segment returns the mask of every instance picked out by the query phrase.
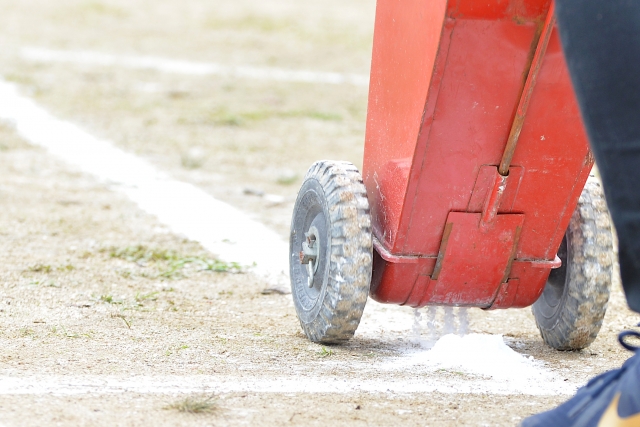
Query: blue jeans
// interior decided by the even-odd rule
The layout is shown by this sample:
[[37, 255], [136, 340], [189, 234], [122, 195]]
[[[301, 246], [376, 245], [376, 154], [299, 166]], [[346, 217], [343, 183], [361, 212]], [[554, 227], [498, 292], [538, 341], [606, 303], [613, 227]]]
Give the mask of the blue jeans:
[[556, 0], [556, 13], [562, 44], [587, 133], [601, 176], [609, 208], [619, 239], [619, 258], [622, 281], [629, 307], [636, 312], [640, 312], [640, 0]]

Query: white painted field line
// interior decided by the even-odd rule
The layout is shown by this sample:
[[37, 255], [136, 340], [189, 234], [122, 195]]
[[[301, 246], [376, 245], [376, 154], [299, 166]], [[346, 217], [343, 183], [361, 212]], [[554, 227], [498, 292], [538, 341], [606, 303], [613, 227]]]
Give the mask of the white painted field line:
[[240, 66], [232, 66], [206, 62], [197, 62], [150, 56], [118, 55], [89, 51], [74, 51], [58, 50], [34, 47], [28, 47], [21, 50], [21, 56], [25, 59], [30, 61], [51, 63], [58, 62], [94, 66], [117, 66], [134, 69], [145, 69], [168, 73], [199, 76], [212, 75], [218, 76], [287, 82], [297, 82], [335, 84], [348, 84], [358, 86], [369, 86], [369, 77], [365, 75], [348, 73], [324, 72], [305, 70], [296, 70], [268, 67]]
[[136, 376], [125, 378], [106, 376], [69, 376], [36, 375], [25, 377], [0, 376], [0, 395], [43, 395], [47, 394], [64, 395], [125, 393], [123, 392], [166, 394], [204, 392], [208, 391], [219, 392], [284, 393], [349, 393], [360, 392], [412, 394], [416, 393], [477, 394], [487, 393], [505, 395], [521, 394], [528, 395], [547, 395], [570, 394], [575, 392], [576, 387], [570, 384], [539, 384], [524, 388], [515, 386], [506, 381], [484, 381], [444, 378], [440, 376], [428, 378], [376, 380], [356, 378], [347, 380], [331, 377], [281, 377], [259, 378], [210, 376]]
[[30, 99], [20, 95], [15, 85], [0, 79], [0, 120], [7, 120], [14, 123], [18, 133], [28, 141], [44, 148], [64, 161], [109, 183], [127, 195], [144, 210], [154, 215], [174, 231], [200, 243], [206, 248], [224, 260], [249, 265], [256, 263], [257, 272], [283, 284], [287, 282], [288, 260], [288, 245], [275, 233], [237, 209], [216, 199], [193, 185], [175, 180], [164, 174], [145, 161], [114, 146], [111, 142], [98, 139], [73, 124], [56, 118]]

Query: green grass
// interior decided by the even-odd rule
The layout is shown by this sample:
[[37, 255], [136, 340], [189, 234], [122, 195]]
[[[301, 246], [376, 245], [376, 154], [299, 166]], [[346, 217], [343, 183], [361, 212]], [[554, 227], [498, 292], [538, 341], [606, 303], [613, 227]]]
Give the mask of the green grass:
[[[163, 288], [162, 290], [156, 291], [137, 291], [134, 296], [124, 296], [117, 298], [108, 293], [98, 295], [94, 294], [92, 295], [92, 299], [97, 302], [118, 306], [118, 311], [121, 313], [132, 310], [137, 311], [151, 311], [155, 310], [152, 303], [148, 309], [146, 303], [158, 301], [163, 292], [173, 292], [174, 288]], [[127, 327], [131, 329], [131, 322], [129, 318], [125, 318], [123, 314], [117, 314], [113, 313], [111, 317], [118, 317], [123, 319]], [[171, 312], [179, 310], [175, 306], [175, 302], [170, 299], [163, 299], [170, 307]]]
[[61, 285], [52, 280], [44, 281], [37, 280], [29, 281], [29, 285], [34, 286], [39, 286], [57, 288], [61, 288]]
[[31, 272], [42, 273], [51, 273], [52, 271], [67, 272], [73, 271], [76, 267], [71, 264], [67, 264], [58, 266], [54, 268], [53, 266], [46, 264], [41, 264], [39, 263], [28, 267], [27, 271]]
[[20, 327], [19, 333], [21, 337], [34, 336], [36, 335], [35, 331], [31, 328], [27, 327], [22, 327], [21, 329]]
[[159, 277], [170, 279], [174, 279], [184, 277], [183, 268], [189, 264], [193, 264], [197, 267], [198, 271], [210, 271], [220, 273], [240, 273], [243, 271], [243, 267], [239, 264], [234, 262], [225, 262], [204, 257], [199, 257], [188, 257], [176, 259], [168, 263], [168, 267], [159, 273]]
[[118, 300], [116, 300], [112, 295], [106, 294], [102, 294], [98, 299], [99, 301], [104, 302], [110, 304], [122, 304], [122, 301]]
[[28, 271], [42, 273], [48, 273], [52, 271], [52, 267], [50, 265], [44, 264], [37, 264], [28, 268]]
[[118, 258], [133, 262], [147, 261], [169, 261], [179, 259], [177, 252], [171, 250], [152, 248], [142, 245], [135, 245], [133, 246], [129, 246], [122, 248], [117, 248], [113, 247], [108, 249], [109, 255], [112, 258]]
[[118, 270], [117, 273], [118, 274], [122, 277], [127, 279], [131, 277], [132, 276], [132, 272], [129, 270]]
[[207, 396], [190, 396], [164, 407], [164, 409], [175, 410], [179, 412], [193, 414], [209, 414], [214, 412], [218, 409], [217, 402], [214, 395]]
[[331, 356], [334, 354], [333, 350], [324, 346], [322, 346], [320, 350], [319, 352], [318, 350], [318, 355], [323, 358]]
[[135, 297], [136, 302], [140, 303], [148, 300], [152, 301], [156, 301], [157, 300], [157, 296], [159, 293], [159, 291], [155, 291], [145, 294], [143, 294], [137, 293]]
[[[156, 277], [168, 279], [178, 279], [186, 276], [185, 269], [188, 266], [194, 267], [198, 271], [208, 271], [220, 273], [242, 273], [246, 269], [238, 263], [232, 262], [226, 262], [200, 255], [186, 256], [172, 250], [153, 248], [142, 245], [135, 245], [122, 248], [108, 248], [102, 251], [108, 252], [110, 257], [121, 259], [138, 264], [145, 267], [151, 265], [155, 266], [158, 272]], [[154, 296], [148, 295], [144, 300]], [[125, 277], [130, 277], [131, 273], [125, 275]]]
[[67, 338], [71, 338], [75, 339], [84, 337], [87, 338], [92, 338], [91, 334], [89, 333], [84, 333], [82, 334], [70, 331], [67, 330], [65, 326], [61, 325], [62, 333], [63, 331], [63, 336]]

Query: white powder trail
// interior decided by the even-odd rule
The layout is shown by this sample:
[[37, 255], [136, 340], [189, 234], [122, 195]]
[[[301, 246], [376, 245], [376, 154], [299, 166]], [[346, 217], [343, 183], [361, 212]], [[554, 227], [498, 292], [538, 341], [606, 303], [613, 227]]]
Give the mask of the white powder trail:
[[224, 260], [249, 265], [256, 264], [256, 271], [279, 284], [286, 283], [288, 275], [288, 245], [275, 233], [237, 209], [216, 199], [193, 185], [172, 179], [145, 161], [116, 147], [109, 141], [98, 139], [73, 124], [56, 118], [30, 99], [20, 95], [15, 85], [0, 79], [0, 120], [5, 120], [13, 123], [19, 135], [34, 144], [42, 147], [65, 162], [99, 178], [125, 194], [147, 212], [154, 215], [174, 231], [200, 243], [207, 249]]
[[427, 312], [427, 328], [428, 334], [427, 339], [428, 347], [431, 348], [436, 341], [438, 334], [436, 318], [437, 312], [437, 306], [429, 306], [426, 308]]
[[412, 341], [415, 343], [419, 343], [421, 339], [422, 332], [422, 328], [420, 323], [422, 317], [419, 309], [414, 309], [414, 321], [412, 327]]
[[469, 331], [469, 329], [468, 308], [464, 307], [460, 307], [458, 310], [458, 318], [459, 322], [458, 333], [460, 335], [466, 335]]
[[[544, 363], [536, 360], [531, 356], [520, 354], [508, 346], [500, 335], [470, 334], [461, 336], [452, 334], [441, 336], [437, 326], [437, 313], [445, 310], [434, 306], [429, 306], [419, 311], [420, 317], [416, 316], [415, 311], [404, 307], [385, 305], [369, 301], [361, 324], [356, 333], [357, 337], [382, 341], [394, 346], [401, 355], [388, 358], [374, 367], [378, 371], [399, 372], [427, 380], [436, 374], [457, 378], [460, 382], [460, 391], [468, 384], [476, 384], [481, 389], [485, 386], [515, 394], [572, 394], [578, 386], [564, 380], [575, 375], [569, 370], [566, 372], [556, 369], [552, 372]], [[410, 333], [414, 325], [415, 329], [426, 333], [426, 337]], [[459, 316], [466, 316], [465, 310], [458, 309]], [[462, 326], [467, 321], [461, 320]], [[427, 327], [425, 331], [425, 317]]]
[[430, 350], [407, 350], [403, 356], [392, 359], [381, 365], [380, 369], [390, 371], [414, 372], [418, 376], [436, 372], [447, 372], [478, 381], [478, 383], [488, 382], [498, 389], [510, 390], [527, 394], [571, 394], [577, 387], [560, 379], [557, 374], [545, 368], [541, 362], [537, 361], [531, 356], [525, 356], [508, 347], [500, 335], [472, 334], [461, 336], [450, 334], [440, 338]]
[[448, 306], [444, 306], [444, 334], [449, 334], [455, 332], [455, 317], [453, 309], [453, 307]]
[[117, 55], [84, 50], [74, 51], [58, 50], [34, 47], [29, 47], [21, 49], [21, 55], [24, 59], [35, 62], [52, 63], [56, 62], [90, 66], [116, 66], [133, 69], [141, 69], [152, 70], [166, 73], [199, 76], [214, 75], [228, 77], [287, 82], [297, 82], [331, 84], [347, 84], [366, 87], [369, 83], [369, 77], [365, 75], [349, 73], [323, 72], [304, 70], [296, 70], [268, 67], [240, 66], [231, 66], [214, 63], [178, 60], [153, 56]]
[[[423, 348], [429, 349], [434, 345], [438, 337], [438, 330], [436, 321], [437, 307], [435, 306], [429, 306], [423, 309], [419, 308], [413, 310], [414, 315], [414, 319], [411, 330], [411, 337], [410, 342]], [[424, 328], [422, 324], [424, 315], [421, 313], [421, 309], [426, 311], [426, 332], [427, 330], [426, 339], [423, 335]]]
[[398, 381], [394, 379], [382, 380], [377, 379], [355, 378], [348, 381], [330, 376], [318, 377], [274, 377], [267, 378], [253, 377], [195, 376], [134, 376], [126, 378], [111, 376], [82, 376], [25, 375], [18, 377], [4, 376], [0, 378], [0, 395], [67, 395], [123, 393], [127, 392], [155, 394], [189, 393], [210, 391], [219, 393], [236, 392], [271, 393], [303, 393], [307, 394], [324, 393], [350, 393], [359, 392], [407, 394], [440, 392], [449, 394], [470, 393], [475, 394], [486, 393], [506, 395], [515, 394], [537, 395], [568, 394], [575, 391], [575, 387], [565, 385], [564, 389], [548, 389], [540, 386], [536, 387], [519, 388], [506, 382], [483, 381], [445, 378], [441, 376], [430, 378], [421, 378]]

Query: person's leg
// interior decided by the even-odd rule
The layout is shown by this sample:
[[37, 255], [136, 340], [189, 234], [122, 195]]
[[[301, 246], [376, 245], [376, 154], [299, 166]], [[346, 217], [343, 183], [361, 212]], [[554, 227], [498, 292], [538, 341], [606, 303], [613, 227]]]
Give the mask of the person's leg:
[[635, 311], [640, 312], [640, 0], [556, 0], [556, 15], [564, 52], [584, 122], [602, 179], [611, 215], [619, 237], [619, 251], [621, 275], [629, 306]]
[[[556, 15], [564, 52], [584, 122], [602, 179], [611, 215], [619, 237], [619, 252], [622, 281], [630, 308], [640, 313], [640, 0], [556, 0]], [[550, 411], [523, 420], [522, 427], [552, 426], [556, 427], [573, 426], [577, 427], [616, 426], [640, 426], [640, 352], [623, 340], [631, 336], [640, 337], [640, 333], [630, 331], [620, 334], [621, 343], [627, 348], [636, 352], [621, 368], [601, 375], [592, 380], [567, 402]]]

